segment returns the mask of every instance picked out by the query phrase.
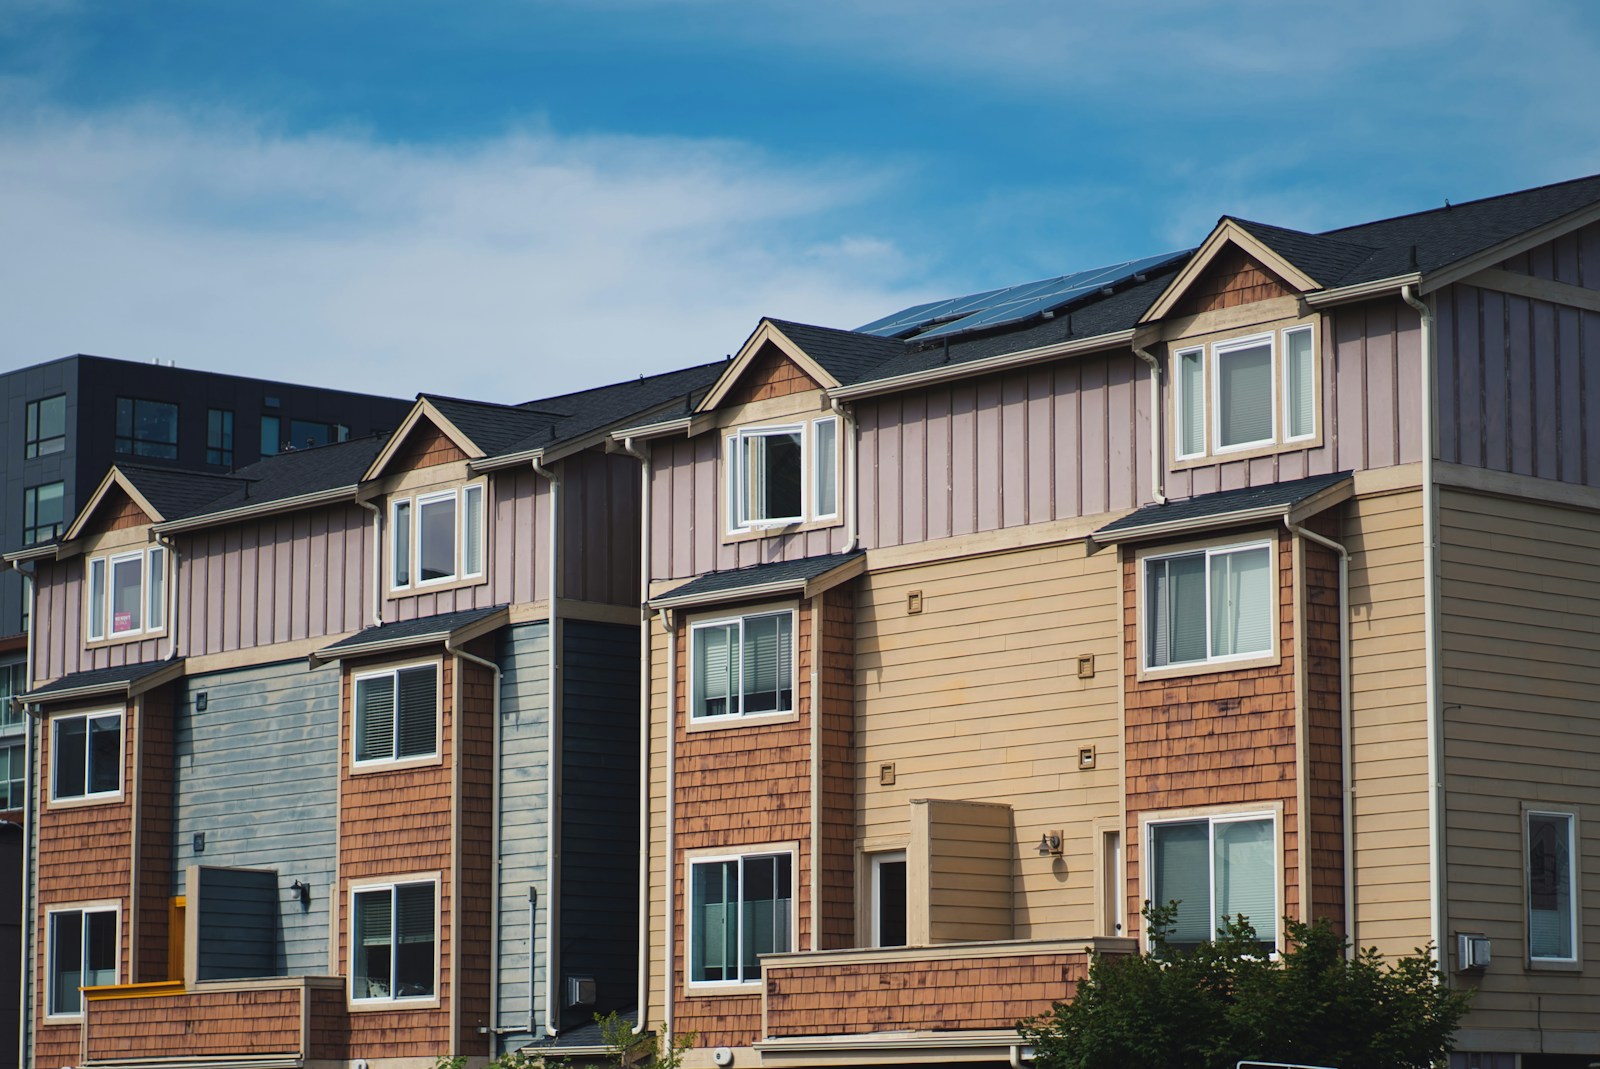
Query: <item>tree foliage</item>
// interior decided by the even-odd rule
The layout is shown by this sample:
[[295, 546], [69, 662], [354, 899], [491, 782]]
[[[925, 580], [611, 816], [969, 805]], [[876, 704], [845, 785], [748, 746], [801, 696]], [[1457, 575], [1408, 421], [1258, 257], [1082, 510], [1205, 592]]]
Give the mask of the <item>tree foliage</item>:
[[1243, 1059], [1354, 1069], [1429, 1069], [1446, 1064], [1455, 1029], [1467, 1009], [1469, 995], [1449, 989], [1433, 961], [1431, 945], [1387, 965], [1374, 947], [1347, 956], [1348, 943], [1324, 919], [1308, 924], [1285, 919], [1289, 948], [1273, 958], [1263, 953], [1254, 929], [1242, 915], [1227, 922], [1215, 939], [1184, 950], [1170, 945], [1166, 935], [1176, 915], [1176, 904], [1144, 908], [1153, 948], [1146, 954], [1095, 957], [1073, 1001], [1018, 1025], [1024, 1039], [1035, 1047], [1039, 1069], [1229, 1069]]

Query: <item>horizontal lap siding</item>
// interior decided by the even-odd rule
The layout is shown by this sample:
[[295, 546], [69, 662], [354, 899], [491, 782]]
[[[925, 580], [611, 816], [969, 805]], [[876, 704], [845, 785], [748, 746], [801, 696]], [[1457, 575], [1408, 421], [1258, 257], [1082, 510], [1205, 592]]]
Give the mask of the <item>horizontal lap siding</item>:
[[[1594, 714], [1600, 679], [1600, 529], [1593, 512], [1446, 490], [1441, 495], [1441, 644], [1445, 717], [1448, 893], [1450, 929], [1485, 933], [1493, 940], [1494, 966], [1473, 980], [1478, 988], [1467, 1029], [1528, 1029], [1527, 1042], [1535, 1042], [1532, 1030], [1593, 1032], [1595, 999], [1600, 998], [1600, 881], [1592, 860], [1600, 855], [1600, 729]], [[1539, 973], [1523, 967], [1526, 948], [1522, 804], [1579, 814], [1584, 975]]]
[[858, 1035], [875, 1032], [1010, 1029], [1021, 1019], [1047, 1012], [1055, 1002], [1070, 1001], [1088, 970], [1088, 954], [1071, 952], [996, 959], [973, 958], [924, 961], [892, 961], [847, 965], [820, 964], [771, 970], [766, 982], [767, 1030], [770, 1039], [814, 1035]]
[[[860, 836], [888, 844], [910, 836], [911, 800], [934, 797], [1011, 805], [1016, 838], [1010, 842], [1015, 938], [1038, 939], [1078, 937], [1095, 931], [1096, 820], [1120, 813], [1119, 580], [1114, 552], [1086, 556], [1082, 542], [873, 573], [859, 581], [855, 638], [856, 788]], [[1064, 831], [1063, 860], [1040, 858], [1034, 849], [1045, 830]], [[1077, 771], [1078, 750], [1092, 745], [1098, 754], [1094, 770]], [[1076, 666], [1080, 654], [1094, 657], [1095, 676], [1080, 680]], [[895, 764], [895, 784], [880, 785], [879, 767]], [[921, 593], [922, 612], [907, 613], [907, 597]]]
[[503, 666], [501, 699], [500, 910], [500, 951], [497, 1026], [526, 1029], [545, 998], [545, 905], [547, 901], [548, 765], [548, 625], [542, 622], [505, 629], [500, 640], [500, 662]]
[[[176, 814], [171, 841], [175, 893], [184, 893], [185, 868], [191, 864], [277, 870], [284, 967], [286, 975], [328, 975], [338, 971], [328, 959], [328, 930], [335, 866], [339, 751], [339, 670], [335, 665], [311, 670], [300, 660], [185, 679], [176, 730]], [[310, 904], [301, 907], [290, 886], [296, 879], [312, 886]], [[194, 835], [205, 833], [205, 851], [194, 852]], [[207, 699], [204, 713], [195, 708], [201, 694]]]
[[[1437, 294], [1440, 387], [1439, 406], [1440, 458], [1448, 462], [1588, 486], [1600, 485], [1600, 313], [1459, 283]], [[1600, 291], [1600, 224], [1593, 224], [1497, 265], [1502, 271]]]
[[[170, 1057], [181, 1052], [182, 1056], [222, 1058], [300, 1053], [301, 1049], [301, 989], [300, 988], [186, 994], [181, 996], [98, 1001], [90, 1004], [88, 1056], [91, 1060]], [[40, 1060], [40, 1066], [56, 1063]]]
[[861, 542], [871, 549], [1132, 508], [1146, 500], [1149, 490], [1149, 369], [1128, 352], [1105, 355], [1090, 355], [1035, 368], [859, 402], [856, 407], [861, 442], [858, 462]]

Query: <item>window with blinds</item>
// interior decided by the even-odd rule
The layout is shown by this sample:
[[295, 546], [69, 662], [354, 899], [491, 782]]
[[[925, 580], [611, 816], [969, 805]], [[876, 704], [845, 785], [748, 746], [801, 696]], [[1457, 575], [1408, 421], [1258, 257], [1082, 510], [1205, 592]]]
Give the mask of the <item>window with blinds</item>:
[[1173, 361], [1174, 456], [1181, 460], [1314, 439], [1317, 433], [1317, 374], [1313, 326], [1306, 325], [1175, 351]]
[[743, 983], [758, 980], [761, 975], [760, 955], [786, 952], [792, 948], [792, 855], [788, 852], [690, 862], [690, 983]]
[[1529, 958], [1534, 961], [1569, 962], [1577, 960], [1576, 894], [1574, 856], [1574, 817], [1571, 813], [1529, 812], [1526, 816], [1526, 885]]
[[1252, 815], [1152, 823], [1149, 830], [1152, 865], [1151, 900], [1159, 904], [1178, 903], [1176, 918], [1166, 933], [1168, 944], [1182, 949], [1212, 938], [1225, 920], [1242, 914], [1252, 924], [1264, 949], [1270, 950], [1277, 944], [1277, 875], [1275, 821], [1271, 816]]
[[360, 676], [355, 679], [355, 762], [359, 764], [433, 756], [437, 754], [437, 725], [438, 721], [437, 664], [427, 664]]
[[1259, 656], [1272, 651], [1274, 600], [1271, 568], [1272, 558], [1270, 544], [1223, 547], [1146, 559], [1144, 597], [1146, 668], [1155, 668]]
[[1274, 438], [1273, 351], [1271, 337], [1215, 347], [1216, 405], [1216, 436], [1218, 450], [1238, 449], [1272, 442]]
[[435, 908], [436, 886], [432, 881], [360, 889], [353, 894], [351, 983], [353, 1000], [377, 1000], [431, 998], [435, 990], [436, 960]]
[[1315, 373], [1312, 330], [1308, 327], [1284, 332], [1284, 420], [1286, 441], [1309, 438], [1315, 436]]
[[697, 624], [692, 627], [691, 717], [695, 719], [786, 713], [793, 710], [793, 637], [794, 615], [792, 609]]

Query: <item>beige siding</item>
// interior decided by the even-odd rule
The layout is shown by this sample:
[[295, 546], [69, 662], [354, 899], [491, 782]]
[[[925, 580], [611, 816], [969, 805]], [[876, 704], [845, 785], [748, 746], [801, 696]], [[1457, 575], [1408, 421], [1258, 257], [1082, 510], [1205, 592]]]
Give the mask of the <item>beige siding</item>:
[[1422, 575], [1421, 494], [1415, 491], [1356, 500], [1348, 506], [1342, 536], [1351, 554], [1350, 576], [1352, 685], [1351, 694], [1357, 942], [1392, 955], [1407, 954], [1430, 939], [1427, 749], [1425, 670], [1424, 588]]
[[[1594, 1032], [1600, 977], [1600, 824], [1600, 628], [1600, 520], [1593, 512], [1445, 489], [1441, 494], [1441, 637], [1445, 717], [1449, 914], [1451, 931], [1480, 931], [1492, 938], [1493, 964], [1481, 977], [1468, 1029], [1526, 1030], [1521, 1049], [1535, 1050], [1540, 1008], [1548, 1046], [1552, 1031]], [[1525, 963], [1522, 809], [1525, 804], [1578, 814], [1581, 852], [1589, 871], [1580, 872], [1583, 974], [1530, 970]]]
[[985, 940], [1005, 940], [1013, 938], [1013, 885], [1016, 855], [1011, 808], [1001, 804], [932, 799], [912, 801], [912, 839], [908, 851], [908, 894], [909, 932], [912, 943], [938, 943]]
[[[1004, 803], [1013, 811], [1008, 860], [1012, 866], [1014, 938], [1045, 939], [1086, 936], [1095, 931], [1096, 818], [1120, 817], [1120, 573], [1115, 552], [1086, 556], [1082, 542], [881, 572], [863, 578], [857, 600], [856, 674], [859, 829], [864, 841], [875, 849], [910, 840], [911, 801], [928, 798]], [[1042, 833], [1064, 831], [1064, 857], [1042, 858], [1035, 849]], [[1078, 771], [1078, 748], [1092, 746], [1098, 751], [1095, 769]], [[1093, 679], [1078, 679], [1077, 660], [1091, 653], [1097, 665]], [[923, 611], [907, 613], [907, 594], [921, 591]], [[882, 764], [895, 764], [895, 784], [879, 784]]]

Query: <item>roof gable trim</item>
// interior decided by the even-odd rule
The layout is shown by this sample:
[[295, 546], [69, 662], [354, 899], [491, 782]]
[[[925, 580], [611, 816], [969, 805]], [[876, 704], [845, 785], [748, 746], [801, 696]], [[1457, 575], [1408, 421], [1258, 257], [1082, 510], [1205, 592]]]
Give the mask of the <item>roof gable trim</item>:
[[381, 477], [396, 457], [400, 455], [415, 428], [425, 419], [452, 441], [471, 460], [481, 459], [487, 454], [479, 446], [425, 397], [421, 397], [362, 477], [363, 482]]
[[61, 538], [63, 543], [72, 541], [82, 536], [87, 528], [91, 518], [114, 489], [121, 489], [145, 514], [150, 523], [160, 523], [164, 518], [160, 513], [137, 489], [131, 480], [113, 465], [79, 513], [71, 526]]
[[1238, 248], [1304, 294], [1322, 289], [1322, 285], [1231, 219], [1223, 218], [1194, 255], [1140, 319], [1140, 323], [1151, 323], [1172, 313], [1189, 289], [1221, 253], [1230, 245]]
[[789, 338], [769, 319], [764, 318], [697, 407], [696, 413], [705, 413], [713, 410], [724, 401], [738, 381], [755, 361], [765, 345], [770, 343], [825, 389], [837, 389], [841, 384], [797, 344]]

